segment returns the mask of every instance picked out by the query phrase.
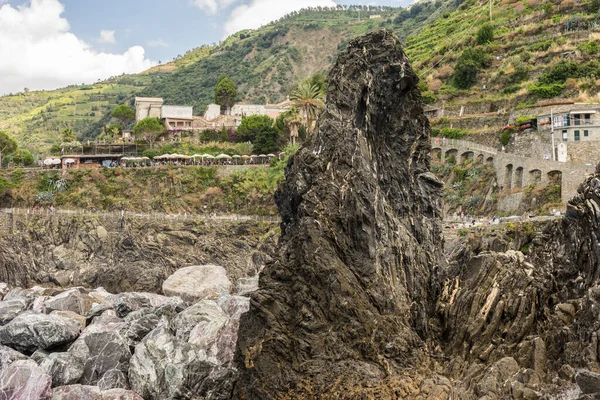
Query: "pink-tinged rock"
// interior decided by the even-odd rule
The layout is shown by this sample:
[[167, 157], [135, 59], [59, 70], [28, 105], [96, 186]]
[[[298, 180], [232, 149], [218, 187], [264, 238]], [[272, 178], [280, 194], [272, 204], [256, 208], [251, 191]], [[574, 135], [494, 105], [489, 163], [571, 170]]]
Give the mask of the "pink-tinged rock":
[[16, 361], [21, 360], [27, 360], [28, 357], [6, 346], [0, 345], [0, 372], [5, 368]]
[[63, 386], [55, 388], [52, 394], [52, 400], [103, 400], [101, 392], [98, 387], [93, 386], [75, 385], [68, 386]]
[[202, 266], [195, 266], [183, 268], [178, 270], [165, 281], [162, 288], [165, 295], [170, 296], [180, 296], [184, 301], [195, 302], [203, 300], [216, 300], [224, 294], [229, 294], [231, 290], [232, 285], [227, 276], [226, 270], [222, 267], [213, 265], [206, 265]]
[[0, 399], [15, 400], [50, 400], [52, 396], [51, 382], [52, 383], [51, 377], [47, 374], [31, 360], [16, 361], [0, 372]]

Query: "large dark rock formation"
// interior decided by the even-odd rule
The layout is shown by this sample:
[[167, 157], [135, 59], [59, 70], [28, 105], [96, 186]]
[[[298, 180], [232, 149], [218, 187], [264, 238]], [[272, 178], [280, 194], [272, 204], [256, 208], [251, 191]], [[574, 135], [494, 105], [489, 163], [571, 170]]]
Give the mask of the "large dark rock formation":
[[260, 278], [260, 290], [253, 295], [250, 311], [241, 318], [238, 363], [243, 370], [236, 396], [265, 400], [281, 393], [315, 393], [331, 389], [331, 384], [360, 391], [362, 387], [382, 384], [382, 378], [402, 368], [422, 366], [428, 359], [428, 316], [432, 313], [437, 293], [436, 266], [440, 265], [440, 182], [429, 172], [430, 126], [423, 112], [417, 78], [397, 38], [392, 33], [381, 31], [354, 40], [339, 58], [330, 75], [326, 109], [315, 135], [292, 159], [286, 171], [286, 180], [275, 196], [282, 218], [282, 234], [276, 261], [267, 266]]

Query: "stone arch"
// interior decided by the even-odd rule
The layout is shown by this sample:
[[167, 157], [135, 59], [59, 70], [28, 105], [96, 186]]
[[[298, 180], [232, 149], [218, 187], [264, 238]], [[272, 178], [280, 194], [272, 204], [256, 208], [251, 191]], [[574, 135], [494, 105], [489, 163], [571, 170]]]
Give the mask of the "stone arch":
[[505, 166], [504, 187], [504, 189], [512, 189], [513, 181], [513, 164], [509, 164]]
[[494, 160], [494, 157], [491, 156], [487, 158], [486, 161], [487, 164], [493, 164]]
[[484, 162], [484, 158], [485, 158], [483, 154], [479, 154], [476, 158], [476, 162], [478, 163], [482, 163]]
[[538, 169], [534, 169], [529, 172], [530, 182], [531, 184], [535, 184], [536, 185], [542, 182], [542, 171]]
[[523, 176], [524, 168], [522, 167], [518, 167], [517, 169], [516, 167], [515, 173], [514, 186], [517, 188], [522, 188], [523, 186]]
[[431, 151], [431, 156], [433, 160], [442, 160], [442, 149], [440, 148], [433, 148]]
[[468, 160], [473, 160], [474, 158], [474, 152], [472, 151], [466, 151], [461, 154], [461, 162], [464, 162]]
[[444, 157], [447, 162], [452, 162], [452, 159], [456, 164], [456, 159], [458, 154], [458, 150], [456, 149], [450, 149], [445, 152], [445, 157]]
[[555, 187], [557, 192], [556, 196], [560, 199], [562, 195], [562, 175], [563, 175], [562, 171], [558, 170], [552, 170], [547, 173], [548, 181], [548, 187]]

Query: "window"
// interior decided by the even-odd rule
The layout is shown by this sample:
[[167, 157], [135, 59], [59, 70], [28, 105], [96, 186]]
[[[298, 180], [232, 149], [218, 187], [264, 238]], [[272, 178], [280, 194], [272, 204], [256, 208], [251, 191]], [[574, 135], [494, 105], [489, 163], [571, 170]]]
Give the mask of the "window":
[[588, 137], [589, 135], [589, 131], [587, 130], [582, 131], [584, 132], [584, 137]]
[[566, 142], [567, 140], [568, 142], [568, 132], [567, 130], [563, 130], [562, 133], [562, 140]]
[[575, 130], [574, 133], [574, 140], [576, 141], [580, 141], [580, 132], [579, 130]]
[[570, 120], [569, 115], [563, 115], [563, 126], [570, 126]]
[[591, 123], [591, 114], [585, 114], [584, 117], [584, 124], [586, 125], [590, 125]]
[[561, 125], [559, 119], [559, 117], [558, 116], [554, 116], [553, 119], [553, 126], [556, 127], [560, 127]]
[[172, 127], [175, 127], [175, 122], [171, 122], [168, 124]]
[[573, 124], [576, 126], [581, 125], [581, 121], [580, 116], [582, 114], [574, 114], [573, 117], [574, 119]]

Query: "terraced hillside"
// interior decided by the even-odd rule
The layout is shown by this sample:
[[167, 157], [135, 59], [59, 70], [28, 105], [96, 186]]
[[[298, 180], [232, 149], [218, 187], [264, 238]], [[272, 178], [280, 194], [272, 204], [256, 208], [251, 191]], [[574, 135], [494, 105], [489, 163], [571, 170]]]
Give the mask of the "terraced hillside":
[[[360, 16], [355, 8], [314, 9], [297, 12], [257, 30], [237, 32], [215, 47], [203, 46], [170, 63], [156, 67], [141, 74], [117, 77], [92, 85], [75, 86], [53, 91], [21, 93], [0, 98], [0, 129], [14, 133], [20, 143], [37, 150], [43, 150], [57, 142], [58, 132], [67, 126], [76, 130], [82, 139], [95, 138], [110, 119], [109, 113], [118, 103], [131, 102], [135, 95], [161, 96], [170, 104], [194, 105], [196, 114], [202, 114], [206, 105], [213, 101], [215, 82], [225, 74], [238, 84], [238, 101], [263, 103], [282, 101], [296, 83], [316, 72], [327, 72], [339, 51], [354, 37], [376, 29], [391, 29], [406, 42], [406, 49], [423, 81], [424, 101], [434, 108], [445, 108], [447, 116], [458, 116], [462, 106], [472, 116], [503, 110], [522, 109], [541, 103], [568, 100], [584, 101], [598, 99], [600, 65], [597, 61], [600, 17], [598, 0], [571, 1], [505, 0], [492, 2], [493, 22], [489, 23], [489, 3], [472, 0], [419, 1], [409, 9], [363, 7]], [[489, 135], [494, 133], [488, 121], [473, 121], [468, 132]], [[485, 24], [493, 35], [483, 40], [477, 36]], [[443, 127], [454, 122], [444, 120]]]
[[[129, 101], [138, 94], [164, 97], [168, 104], [185, 104], [195, 106], [195, 113], [201, 114], [214, 97], [214, 87], [218, 78], [226, 75], [235, 81], [239, 90], [238, 100], [246, 102], [275, 102], [283, 100], [294, 84], [316, 72], [327, 72], [340, 49], [344, 49], [350, 39], [370, 31], [384, 28], [391, 29], [404, 38], [416, 32], [435, 19], [457, 7], [459, 1], [426, 2], [407, 10], [397, 8], [363, 7], [360, 14], [354, 9], [314, 9], [297, 12], [258, 30], [238, 32], [216, 47], [199, 47], [173, 62], [153, 68], [141, 74], [117, 77], [91, 85], [74, 86], [54, 91], [32, 92], [0, 97], [0, 129], [13, 133], [21, 144], [40, 151], [57, 142], [58, 132], [68, 126], [77, 131], [82, 139], [92, 138], [100, 134], [103, 125], [109, 121], [109, 113], [117, 104]], [[380, 15], [379, 19], [370, 19], [370, 15]]]

